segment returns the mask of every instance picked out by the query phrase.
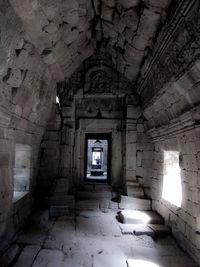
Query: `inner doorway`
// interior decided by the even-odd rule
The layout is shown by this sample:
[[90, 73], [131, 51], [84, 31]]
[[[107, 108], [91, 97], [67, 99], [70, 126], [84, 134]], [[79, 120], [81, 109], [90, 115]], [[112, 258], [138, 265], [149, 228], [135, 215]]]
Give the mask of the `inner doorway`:
[[86, 134], [85, 147], [85, 182], [88, 183], [106, 183], [106, 184], [110, 183], [110, 155], [111, 147], [110, 149], [111, 134], [107, 134], [103, 133], [105, 134]]

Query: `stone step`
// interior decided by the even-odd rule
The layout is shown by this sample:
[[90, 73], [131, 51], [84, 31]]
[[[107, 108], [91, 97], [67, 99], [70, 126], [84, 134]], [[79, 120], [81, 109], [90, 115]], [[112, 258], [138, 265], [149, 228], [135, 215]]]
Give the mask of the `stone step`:
[[142, 187], [131, 186], [127, 186], [127, 195], [129, 196], [141, 198], [144, 198], [144, 192], [142, 188]]
[[145, 211], [149, 210], [150, 212], [151, 208], [151, 200], [139, 198], [132, 197], [126, 196], [121, 195], [121, 200], [119, 204], [119, 209], [132, 210], [141, 210]]
[[124, 224], [163, 224], [163, 218], [155, 212], [151, 211], [146, 211], [129, 210], [125, 210], [118, 212], [118, 220]]
[[170, 228], [162, 224], [146, 224], [148, 225], [142, 224], [120, 224], [119, 226], [121, 230], [122, 234], [126, 234], [143, 235], [147, 235], [153, 237], [155, 236], [160, 237], [164, 236], [169, 235], [171, 231]]
[[154, 231], [156, 236], [160, 237], [161, 236], [165, 236], [170, 234], [171, 232], [171, 230], [168, 226], [161, 224], [162, 225], [158, 224], [148, 224], [148, 228], [149, 227]]
[[122, 234], [133, 234], [137, 236], [144, 235], [150, 236], [153, 237], [155, 236], [155, 232], [149, 227], [147, 225], [141, 224], [121, 224], [120, 227]]
[[74, 196], [60, 193], [55, 193], [54, 195], [48, 198], [48, 203], [50, 206], [53, 205], [67, 205], [72, 208], [73, 208], [75, 204], [75, 200]]
[[98, 192], [102, 191], [107, 192], [111, 192], [112, 190], [111, 186], [110, 185], [94, 184], [88, 184], [84, 185], [84, 191], [93, 191]]
[[111, 192], [105, 191], [106, 192], [102, 191], [77, 191], [76, 194], [76, 198], [80, 200], [84, 200], [101, 199], [107, 199], [111, 200], [112, 196]]

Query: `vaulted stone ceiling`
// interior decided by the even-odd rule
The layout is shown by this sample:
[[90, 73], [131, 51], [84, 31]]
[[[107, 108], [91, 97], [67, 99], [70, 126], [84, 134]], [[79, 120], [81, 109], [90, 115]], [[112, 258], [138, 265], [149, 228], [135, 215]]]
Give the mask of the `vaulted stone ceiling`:
[[151, 52], [158, 32], [165, 21], [171, 0], [71, 0], [10, 0], [11, 4], [23, 23], [26, 39], [34, 45], [45, 62], [50, 68], [56, 81], [60, 81], [67, 80], [81, 64], [83, 61], [92, 55], [98, 50], [103, 48], [106, 53], [111, 55], [113, 63], [118, 71], [123, 74], [134, 83], [147, 56]]

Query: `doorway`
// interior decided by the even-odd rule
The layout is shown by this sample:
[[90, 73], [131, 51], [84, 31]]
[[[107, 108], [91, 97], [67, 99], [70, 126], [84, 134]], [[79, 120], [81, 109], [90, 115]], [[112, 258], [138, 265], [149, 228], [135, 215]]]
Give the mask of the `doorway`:
[[111, 152], [111, 134], [103, 133], [105, 134], [86, 134], [85, 143], [85, 183], [102, 183], [109, 184], [110, 182]]

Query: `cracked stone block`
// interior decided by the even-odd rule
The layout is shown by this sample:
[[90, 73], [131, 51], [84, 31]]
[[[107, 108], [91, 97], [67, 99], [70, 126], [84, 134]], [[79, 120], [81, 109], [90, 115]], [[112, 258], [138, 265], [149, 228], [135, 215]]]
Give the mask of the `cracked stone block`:
[[140, 2], [140, 0], [120, 0], [119, 3], [125, 8], [130, 8], [138, 6], [138, 5]]
[[8, 84], [13, 87], [18, 87], [20, 86], [22, 82], [22, 78], [21, 71], [18, 69], [11, 69], [9, 77], [7, 81], [6, 80], [7, 84]]
[[144, 3], [146, 3], [153, 7], [166, 8], [168, 7], [171, 1], [169, 0], [144, 0]]
[[51, 22], [46, 26], [45, 25], [44, 30], [51, 34], [56, 32], [57, 30], [58, 32], [58, 26], [55, 22]]
[[102, 8], [101, 18], [107, 21], [108, 21], [112, 22], [113, 18], [113, 9], [110, 8], [105, 5], [103, 5]]
[[62, 26], [62, 38], [64, 42], [68, 45], [69, 45], [75, 41], [78, 37], [79, 36], [79, 32], [76, 28], [72, 30], [72, 28], [70, 26], [65, 24], [65, 25]]
[[63, 20], [69, 24], [73, 27], [77, 27], [79, 24], [79, 16], [78, 11], [73, 11], [71, 12], [63, 13], [63, 17], [62, 15]]

